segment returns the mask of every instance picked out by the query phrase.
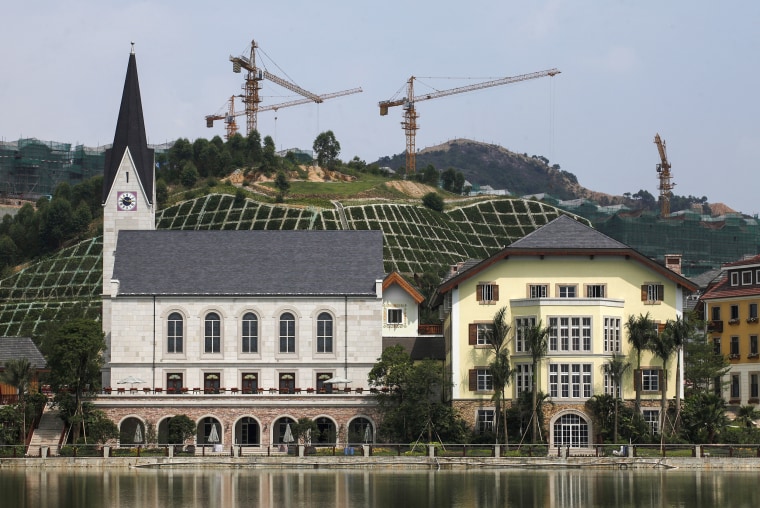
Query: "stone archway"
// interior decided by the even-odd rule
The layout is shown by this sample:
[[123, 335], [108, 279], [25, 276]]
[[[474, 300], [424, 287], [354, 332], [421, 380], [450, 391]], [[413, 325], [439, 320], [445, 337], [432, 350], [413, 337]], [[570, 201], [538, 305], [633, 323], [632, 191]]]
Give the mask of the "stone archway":
[[143, 446], [147, 443], [146, 434], [146, 428], [144, 422], [139, 418], [135, 416], [128, 416], [119, 424], [119, 442], [121, 446]]
[[216, 446], [221, 446], [223, 443], [224, 431], [221, 422], [216, 418], [212, 416], [207, 416], [200, 419], [197, 424], [196, 439], [197, 445]]
[[261, 446], [261, 426], [257, 419], [250, 416], [243, 416], [234, 424], [234, 444], [242, 446]]
[[337, 427], [334, 421], [330, 418], [322, 415], [314, 420], [317, 426], [318, 432], [316, 436], [312, 436], [312, 444], [317, 445], [328, 445], [337, 443]]
[[272, 423], [271, 434], [272, 444], [282, 444], [286, 442], [284, 440], [286, 433], [288, 423], [291, 427], [291, 433], [292, 431], [292, 426], [296, 424], [296, 420], [290, 417], [284, 416], [277, 419]]
[[375, 434], [376, 430], [375, 426], [371, 420], [365, 417], [356, 417], [349, 422], [348, 427], [348, 434], [347, 441], [349, 445], [370, 444], [374, 442]]
[[561, 412], [553, 417], [550, 423], [550, 430], [551, 434], [550, 439], [553, 447], [588, 448], [593, 446], [592, 438], [593, 434], [592, 424], [590, 418], [581, 412], [569, 410]]

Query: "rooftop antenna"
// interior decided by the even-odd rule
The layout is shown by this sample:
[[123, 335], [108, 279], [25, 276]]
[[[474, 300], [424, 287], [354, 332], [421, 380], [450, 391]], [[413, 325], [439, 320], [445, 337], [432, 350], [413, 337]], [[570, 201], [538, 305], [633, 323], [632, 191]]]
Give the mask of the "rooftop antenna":
[[134, 55], [135, 54], [134, 47], [135, 43], [133, 40], [131, 43], [131, 50], [130, 54]]

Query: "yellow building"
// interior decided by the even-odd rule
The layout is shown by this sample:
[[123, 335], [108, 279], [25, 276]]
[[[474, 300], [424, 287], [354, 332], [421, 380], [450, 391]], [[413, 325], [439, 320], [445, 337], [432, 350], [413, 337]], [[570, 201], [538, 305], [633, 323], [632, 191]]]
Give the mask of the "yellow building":
[[[493, 386], [488, 367], [493, 355], [487, 339], [487, 332], [497, 311], [506, 305], [508, 321], [512, 328], [509, 345], [510, 361], [516, 375], [508, 389], [508, 398], [514, 400], [521, 391], [532, 389], [533, 377], [531, 359], [523, 337], [526, 328], [538, 323], [551, 328], [548, 351], [535, 378], [539, 388], [553, 403], [544, 407], [549, 442], [553, 446], [589, 447], [594, 441], [593, 422], [585, 407], [586, 400], [597, 394], [612, 393], [612, 384], [601, 367], [616, 354], [623, 355], [632, 366], [623, 378], [622, 398], [635, 400], [634, 383], [641, 383], [643, 416], [657, 430], [663, 375], [662, 361], [646, 351], [642, 353], [640, 370], [636, 369], [636, 352], [629, 344], [625, 324], [630, 316], [647, 315], [660, 326], [682, 315], [684, 296], [697, 288], [692, 282], [625, 245], [567, 216], [561, 216], [483, 261], [466, 263], [453, 269], [453, 273], [439, 286], [435, 300], [441, 304], [444, 322], [447, 374], [451, 376], [451, 402], [476, 429], [488, 429], [494, 419]], [[675, 379], [675, 357], [668, 366], [667, 397], [673, 398], [683, 382]]]
[[760, 333], [760, 322], [758, 322], [758, 304], [760, 304], [760, 255], [723, 265], [723, 273], [701, 298], [708, 326], [708, 332], [717, 353], [727, 356], [730, 362], [730, 370], [722, 381], [722, 396], [729, 404], [736, 406], [760, 403], [760, 350], [758, 344]]

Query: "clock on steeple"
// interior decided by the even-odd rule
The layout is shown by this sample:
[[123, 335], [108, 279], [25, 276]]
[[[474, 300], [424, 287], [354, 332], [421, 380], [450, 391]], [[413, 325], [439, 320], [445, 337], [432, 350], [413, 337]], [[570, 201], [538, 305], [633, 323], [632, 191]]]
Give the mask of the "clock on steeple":
[[135, 194], [132, 192], [119, 192], [117, 198], [117, 206], [119, 210], [126, 211], [132, 211], [136, 209], [137, 201]]

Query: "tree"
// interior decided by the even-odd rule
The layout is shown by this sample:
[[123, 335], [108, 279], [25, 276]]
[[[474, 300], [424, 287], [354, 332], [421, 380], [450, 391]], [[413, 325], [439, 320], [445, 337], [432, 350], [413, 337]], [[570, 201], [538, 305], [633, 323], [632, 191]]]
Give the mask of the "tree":
[[641, 382], [640, 384], [641, 354], [642, 350], [646, 349], [654, 332], [654, 323], [649, 317], [648, 313], [645, 315], [639, 315], [638, 317], [631, 315], [628, 319], [625, 326], [628, 332], [628, 340], [632, 347], [636, 350], [637, 358], [636, 379], [634, 384], [636, 393], [635, 409], [637, 413], [640, 411], [641, 403]]
[[662, 365], [663, 379], [661, 389], [661, 400], [660, 423], [661, 434], [663, 437], [666, 433], [667, 403], [668, 369], [667, 366], [673, 353], [677, 350], [671, 333], [653, 333], [648, 343], [647, 348], [658, 358], [662, 360]]
[[117, 439], [119, 436], [118, 428], [114, 422], [108, 418], [104, 412], [99, 410], [88, 410], [85, 416], [85, 427], [87, 430], [87, 441], [98, 444], [102, 444], [111, 439]]
[[168, 432], [167, 437], [169, 444], [173, 444], [181, 448], [184, 445], [185, 441], [193, 437], [196, 432], [196, 425], [194, 421], [184, 414], [173, 416], [169, 421], [167, 427]]
[[737, 410], [735, 421], [740, 424], [746, 429], [751, 429], [756, 426], [755, 422], [760, 416], [760, 412], [752, 405], [743, 405]]
[[444, 209], [444, 202], [442, 198], [435, 192], [429, 192], [423, 196], [422, 202], [424, 206], [438, 212], [442, 212]]
[[331, 130], [319, 134], [313, 144], [313, 149], [317, 156], [317, 162], [319, 166], [333, 169], [334, 164], [340, 152], [341, 147], [334, 134]]
[[429, 442], [436, 438], [444, 442], [456, 442], [464, 439], [466, 432], [466, 424], [453, 408], [443, 402], [442, 398], [443, 392], [446, 387], [443, 377], [443, 369], [440, 362], [429, 359], [414, 363], [401, 345], [396, 345], [385, 349], [368, 376], [369, 383], [373, 386], [388, 387], [388, 392], [379, 391], [377, 398], [382, 420], [379, 430], [385, 438], [397, 442], [410, 442], [418, 440], [424, 435]]
[[530, 354], [532, 362], [532, 373], [533, 377], [532, 384], [532, 395], [531, 436], [532, 442], [536, 443], [537, 441], [539, 427], [538, 416], [538, 400], [539, 370], [542, 359], [547, 355], [548, 349], [548, 340], [551, 330], [549, 327], [542, 327], [540, 320], [537, 324], [528, 328], [525, 333], [525, 341], [526, 349]]
[[319, 428], [317, 424], [313, 419], [307, 417], [303, 417], [298, 419], [297, 423], [291, 426], [291, 431], [296, 441], [300, 441], [305, 445], [310, 446], [313, 438], [318, 437], [319, 432]]
[[613, 390], [614, 406], [614, 421], [613, 442], [618, 443], [619, 403], [621, 393], [622, 379], [626, 371], [630, 368], [630, 364], [620, 355], [614, 354], [606, 363], [602, 365], [602, 371], [609, 376]]
[[192, 161], [187, 161], [183, 166], [180, 176], [180, 181], [183, 186], [187, 188], [192, 188], [196, 183], [199, 177], [199, 173], [195, 165]]
[[719, 392], [721, 388], [721, 378], [730, 370], [730, 364], [727, 358], [715, 349], [714, 345], [702, 334], [698, 336], [691, 336], [684, 345], [684, 372], [685, 384], [690, 387], [690, 392]]
[[420, 175], [421, 179], [421, 182], [431, 186], [438, 187], [439, 177], [439, 173], [432, 164], [428, 164], [424, 169]]
[[274, 184], [278, 191], [277, 201], [282, 202], [285, 196], [290, 189], [290, 185], [284, 172], [279, 170], [275, 179]]
[[683, 418], [683, 426], [686, 438], [692, 442], [698, 442], [713, 443], [716, 435], [726, 427], [728, 422], [725, 412], [725, 401], [718, 394], [703, 392], [694, 392], [686, 397], [684, 401]]
[[103, 362], [102, 354], [106, 346], [100, 323], [94, 320], [82, 319], [74, 319], [63, 324], [54, 334], [52, 342], [49, 346], [48, 362], [51, 372], [51, 386], [57, 394], [57, 399], [71, 399], [71, 403], [62, 405], [64, 419], [73, 425], [73, 440], [77, 442], [84, 417], [82, 404], [85, 397], [99, 389]]
[[274, 141], [271, 136], [266, 136], [264, 139], [264, 143], [262, 153], [262, 168], [265, 174], [269, 175], [278, 169], [278, 162], [276, 154], [276, 149]]
[[502, 413], [502, 408], [506, 408], [506, 386], [510, 383], [513, 372], [510, 363], [507, 346], [509, 342], [508, 337], [512, 329], [506, 320], [507, 306], [499, 309], [495, 314], [487, 337], [489, 346], [494, 356], [489, 366], [489, 371], [491, 375], [494, 389], [493, 399], [496, 407], [496, 438], [498, 442], [500, 429], [504, 428], [503, 433], [506, 441], [507, 432], [502, 422], [506, 423], [506, 412]]
[[18, 394], [18, 401], [21, 408], [22, 418], [20, 430], [19, 434], [22, 440], [26, 432], [26, 414], [25, 395], [27, 387], [33, 376], [33, 372], [31, 364], [27, 358], [9, 359], [5, 364], [5, 370], [0, 375], [0, 377], [5, 383], [15, 387]]
[[694, 327], [691, 319], [678, 316], [676, 320], [668, 320], [665, 325], [664, 333], [669, 335], [674, 346], [677, 361], [676, 370], [676, 413], [674, 425], [678, 429], [681, 409], [681, 386], [680, 382], [681, 376], [681, 365], [683, 348], [689, 337], [693, 332]]

